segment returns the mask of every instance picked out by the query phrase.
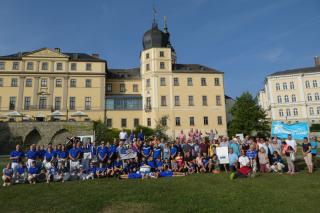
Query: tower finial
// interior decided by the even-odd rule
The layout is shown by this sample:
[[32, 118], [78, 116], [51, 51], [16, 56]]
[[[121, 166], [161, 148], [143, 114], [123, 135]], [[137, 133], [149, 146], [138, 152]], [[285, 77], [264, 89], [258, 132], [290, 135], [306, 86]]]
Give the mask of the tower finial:
[[167, 33], [168, 31], [167, 22], [167, 18], [168, 17], [164, 16], [164, 32]]
[[152, 27], [155, 28], [157, 27], [157, 23], [156, 19], [157, 13], [155, 6], [155, 0], [153, 2], [153, 22]]

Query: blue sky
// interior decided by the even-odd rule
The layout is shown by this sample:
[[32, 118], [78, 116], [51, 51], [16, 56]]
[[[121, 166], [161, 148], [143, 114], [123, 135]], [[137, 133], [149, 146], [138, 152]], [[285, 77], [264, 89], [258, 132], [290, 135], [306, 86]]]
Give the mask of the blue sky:
[[[178, 63], [199, 63], [225, 72], [226, 94], [234, 97], [238, 96], [244, 91], [250, 91], [255, 95], [263, 86], [263, 82], [266, 75], [276, 71], [314, 65], [313, 57], [320, 54], [320, 0], [275, 0], [271, 1], [245, 0], [156, 0], [159, 26], [163, 26], [163, 16], [167, 16], [171, 40], [176, 50], [178, 58]], [[16, 0], [0, 0], [0, 18], [1, 22], [0, 41], [0, 55], [4, 55], [22, 51], [34, 50], [43, 47], [59, 47], [66, 52], [77, 52], [98, 53], [107, 60], [110, 68], [127, 68], [139, 66], [139, 55], [142, 48], [141, 44], [143, 33], [151, 27], [152, 17], [152, 0]]]

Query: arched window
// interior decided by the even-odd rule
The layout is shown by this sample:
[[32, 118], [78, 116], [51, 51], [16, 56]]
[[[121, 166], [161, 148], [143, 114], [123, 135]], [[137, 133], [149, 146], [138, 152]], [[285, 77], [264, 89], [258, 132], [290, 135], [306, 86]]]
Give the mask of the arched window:
[[298, 109], [296, 108], [293, 109], [294, 115], [294, 116], [298, 116]]
[[290, 82], [290, 89], [294, 90], [295, 89], [294, 82]]
[[292, 96], [292, 102], [296, 102], [296, 97], [293, 93]]
[[307, 94], [307, 99], [308, 101], [312, 101], [312, 97], [310, 93]]
[[278, 83], [276, 83], [276, 89], [277, 91], [280, 90], [280, 84]]
[[287, 90], [287, 83], [285, 81], [283, 84], [283, 90]]
[[286, 116], [291, 116], [291, 112], [290, 109], [286, 109]]
[[290, 102], [289, 101], [289, 99], [288, 95], [286, 95], [284, 96], [285, 102], [286, 103]]
[[306, 88], [310, 88], [310, 82], [308, 80], [304, 83], [306, 84]]
[[282, 99], [280, 95], [276, 98], [278, 99], [278, 103], [282, 103]]
[[309, 110], [310, 115], [314, 115], [314, 111], [313, 107], [310, 107]]
[[319, 93], [315, 93], [315, 100], [318, 101], [320, 100]]

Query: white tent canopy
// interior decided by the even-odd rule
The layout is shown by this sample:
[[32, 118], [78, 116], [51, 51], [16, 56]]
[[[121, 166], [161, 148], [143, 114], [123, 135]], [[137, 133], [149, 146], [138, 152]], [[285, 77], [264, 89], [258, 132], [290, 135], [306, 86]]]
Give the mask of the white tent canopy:
[[66, 115], [58, 110], [55, 111], [50, 114], [50, 116], [55, 117], [57, 117], [66, 116]]
[[71, 117], [85, 117], [89, 116], [85, 113], [81, 111], [78, 111], [73, 113], [72, 112]]
[[5, 116], [10, 117], [22, 117], [23, 115], [16, 111], [11, 111], [13, 112], [10, 112], [6, 114], [5, 115]]

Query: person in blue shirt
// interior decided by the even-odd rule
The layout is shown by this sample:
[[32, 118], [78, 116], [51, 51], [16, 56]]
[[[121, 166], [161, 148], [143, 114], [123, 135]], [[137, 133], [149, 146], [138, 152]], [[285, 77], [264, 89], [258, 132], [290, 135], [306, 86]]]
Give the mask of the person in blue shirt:
[[155, 171], [157, 167], [155, 162], [153, 158], [154, 157], [149, 157], [147, 161], [147, 165], [151, 167], [151, 171], [154, 172]]
[[26, 154], [27, 160], [28, 158], [27, 162], [27, 166], [28, 168], [31, 167], [32, 163], [32, 162], [36, 160], [38, 156], [38, 152], [36, 150], [36, 145], [34, 144], [33, 143], [30, 147], [29, 151]]
[[120, 159], [119, 156], [116, 160], [116, 161], [113, 162], [113, 165], [114, 175], [118, 176], [122, 173], [123, 169], [123, 163]]
[[136, 137], [134, 132], [135, 131], [131, 130], [129, 137], [130, 142], [134, 142], [133, 141], [135, 138]]
[[4, 169], [3, 168], [2, 174], [3, 172], [2, 176], [2, 179], [4, 183], [3, 184], [4, 188], [6, 186], [10, 186], [12, 184], [13, 180], [13, 169], [11, 167], [11, 163], [8, 163]]
[[176, 155], [177, 155], [178, 149], [175, 145], [175, 144], [172, 143], [171, 146], [170, 151], [171, 159], [175, 159]]
[[108, 158], [108, 153], [109, 151], [107, 147], [105, 147], [105, 145], [103, 141], [102, 140], [101, 145], [98, 150], [98, 160], [100, 167], [104, 167], [106, 165]]
[[114, 144], [110, 144], [109, 153], [109, 160], [110, 158], [113, 163], [116, 159], [117, 157], [117, 148], [115, 144], [113, 143]]
[[97, 178], [107, 177], [106, 176], [106, 168], [104, 167], [100, 167], [102, 166], [96, 168], [96, 174]]
[[151, 157], [151, 151], [152, 153], [151, 147], [147, 144], [145, 143], [142, 149], [142, 156], [147, 159], [149, 158], [150, 155]]
[[317, 163], [316, 158], [318, 151], [318, 143], [317, 138], [316, 136], [312, 136], [311, 141], [310, 139], [311, 149], [311, 153], [314, 167], [317, 167], [316, 164]]
[[57, 156], [60, 151], [58, 147], [58, 145], [54, 145], [53, 151], [54, 155], [54, 157], [58, 157]]
[[87, 171], [87, 175], [88, 173], [87, 179], [92, 179], [92, 181], [95, 177], [96, 173], [96, 168], [94, 164], [95, 163], [90, 162], [89, 169]]
[[46, 169], [49, 169], [51, 166], [51, 162], [55, 160], [54, 152], [53, 151], [51, 146], [48, 146], [48, 148], [44, 156], [44, 162], [43, 162]]
[[106, 167], [106, 176], [108, 177], [112, 177], [114, 174], [113, 165], [110, 159], [108, 159]]
[[271, 170], [277, 173], [282, 173], [285, 166], [283, 161], [280, 155], [277, 151], [274, 151], [272, 156], [271, 161], [272, 164], [270, 168], [271, 168]]
[[140, 132], [138, 134], [138, 139], [143, 142], [144, 142], [145, 138], [144, 134], [142, 129], [140, 129]]
[[237, 169], [238, 165], [238, 155], [235, 153], [234, 153], [232, 148], [229, 148], [229, 170], [231, 171], [235, 171]]
[[49, 183], [54, 180], [54, 176], [57, 174], [58, 170], [56, 167], [54, 162], [52, 160], [51, 165], [51, 167], [46, 170], [46, 182]]
[[235, 137], [234, 139], [230, 141], [229, 145], [229, 149], [230, 147], [233, 151], [233, 153], [235, 153], [238, 157], [240, 154], [240, 144], [239, 146], [238, 141]]
[[163, 167], [163, 162], [159, 156], [157, 159], [155, 159], [156, 170], [159, 171], [161, 171]]
[[254, 149], [254, 145], [251, 145], [247, 151], [246, 150], [246, 155], [249, 159], [250, 163], [250, 165], [254, 173], [257, 171], [257, 157], [258, 153], [257, 150]]
[[79, 160], [80, 162], [80, 150], [76, 147], [76, 143], [73, 143], [73, 147], [69, 150], [69, 157], [70, 161], [69, 159], [70, 173], [71, 173], [78, 170], [80, 165]]
[[31, 184], [35, 184], [38, 176], [39, 174], [39, 170], [36, 166], [36, 162], [34, 161], [33, 160], [32, 165], [28, 170], [28, 182]]
[[16, 170], [18, 168], [19, 164], [19, 162], [21, 162], [25, 156], [24, 152], [22, 150], [20, 145], [16, 145], [16, 150], [15, 150], [10, 153], [11, 167], [13, 170], [13, 178], [15, 178]]
[[156, 159], [161, 158], [162, 160], [162, 150], [160, 146], [156, 145], [153, 149], [153, 158]]
[[22, 160], [19, 164], [19, 168], [18, 166], [15, 180], [15, 183], [25, 183], [27, 181], [27, 177], [26, 172], [27, 172], [27, 168], [24, 162]]
[[66, 163], [68, 158], [68, 154], [69, 154], [64, 144], [63, 146], [62, 144], [61, 149], [58, 153], [57, 156], [58, 162], [58, 166], [60, 166], [62, 162], [65, 163]]

